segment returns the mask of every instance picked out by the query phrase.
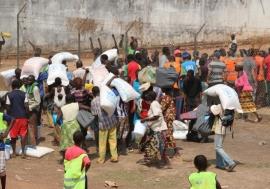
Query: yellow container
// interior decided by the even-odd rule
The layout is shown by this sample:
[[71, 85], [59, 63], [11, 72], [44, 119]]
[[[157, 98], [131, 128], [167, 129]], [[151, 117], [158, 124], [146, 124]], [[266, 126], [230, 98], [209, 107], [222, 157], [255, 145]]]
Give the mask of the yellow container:
[[2, 36], [6, 38], [11, 38], [11, 34], [6, 32], [2, 32], [1, 35]]

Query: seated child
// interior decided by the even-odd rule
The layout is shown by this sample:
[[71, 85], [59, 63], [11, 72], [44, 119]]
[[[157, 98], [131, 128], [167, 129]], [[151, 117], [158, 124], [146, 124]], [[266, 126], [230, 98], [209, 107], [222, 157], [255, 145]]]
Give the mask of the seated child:
[[198, 172], [197, 172], [190, 174], [189, 179], [190, 185], [191, 183], [191, 188], [189, 189], [221, 189], [221, 187], [219, 183], [216, 179], [216, 174], [211, 172], [207, 172], [206, 170], [208, 166], [206, 157], [203, 155], [199, 155], [194, 158], [194, 164], [196, 168], [197, 170], [198, 168]]

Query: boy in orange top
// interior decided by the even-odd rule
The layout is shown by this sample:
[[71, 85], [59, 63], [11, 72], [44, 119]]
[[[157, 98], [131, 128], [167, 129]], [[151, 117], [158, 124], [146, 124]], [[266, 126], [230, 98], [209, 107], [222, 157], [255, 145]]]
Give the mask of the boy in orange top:
[[229, 51], [228, 54], [228, 58], [225, 59], [225, 64], [227, 71], [227, 85], [232, 88], [234, 88], [234, 84], [236, 79], [237, 79], [237, 72], [235, 70], [235, 65], [237, 62], [241, 62], [242, 58], [243, 57], [238, 58], [234, 56], [234, 52], [233, 51]]
[[[180, 61], [181, 57], [180, 58], [181, 54], [181, 51], [176, 49], [174, 53], [175, 57], [174, 56], [170, 56], [169, 58], [169, 62], [168, 62], [163, 66], [166, 68], [170, 68], [171, 64], [176, 70], [176, 71], [179, 75], [180, 78], [181, 69], [181, 65]], [[174, 87], [174, 97], [178, 96], [180, 95], [180, 91], [179, 87], [178, 82], [176, 82], [173, 87]]]
[[264, 99], [265, 93], [265, 84], [264, 79], [265, 81], [264, 72], [264, 66], [265, 68], [264, 62], [264, 58], [259, 55], [259, 49], [255, 49], [252, 53], [253, 57], [253, 59], [256, 63], [256, 67], [257, 79], [256, 77], [257, 83], [257, 89], [253, 90], [257, 92], [255, 92], [256, 97], [255, 102], [256, 106], [259, 108], [261, 107]]

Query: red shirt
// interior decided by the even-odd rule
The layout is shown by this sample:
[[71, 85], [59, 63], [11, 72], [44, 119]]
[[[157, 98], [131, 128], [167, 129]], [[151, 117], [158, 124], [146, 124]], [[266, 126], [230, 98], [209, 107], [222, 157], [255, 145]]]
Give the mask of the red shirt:
[[267, 68], [267, 75], [266, 80], [269, 81], [270, 81], [270, 55], [268, 55], [264, 60], [265, 67]]
[[[86, 151], [85, 151], [79, 147], [75, 145], [74, 145], [70, 147], [66, 150], [65, 155], [65, 159], [69, 161], [70, 161], [78, 157], [83, 154], [87, 154]], [[83, 158], [82, 167], [82, 168], [86, 166], [86, 164], [90, 163], [91, 162], [89, 158], [87, 157], [89, 156], [87, 156]]]
[[128, 75], [131, 79], [133, 82], [136, 78], [136, 73], [135, 75], [136, 70], [140, 69], [139, 64], [138, 65], [135, 61], [131, 61], [128, 65], [127, 67]]

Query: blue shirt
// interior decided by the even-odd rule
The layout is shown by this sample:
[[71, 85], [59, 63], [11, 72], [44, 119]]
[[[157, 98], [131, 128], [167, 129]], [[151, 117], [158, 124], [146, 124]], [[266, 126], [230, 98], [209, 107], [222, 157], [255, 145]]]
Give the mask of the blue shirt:
[[181, 67], [185, 69], [185, 70], [187, 74], [188, 70], [193, 70], [194, 72], [194, 77], [196, 74], [196, 63], [193, 61], [187, 61], [183, 63], [182, 62]]
[[43, 98], [44, 97], [43, 82], [45, 80], [48, 78], [48, 73], [41, 72], [39, 75], [38, 79], [37, 80], [38, 85], [40, 92], [40, 97]]
[[[3, 115], [3, 121], [10, 122], [12, 118], [11, 116], [4, 114]], [[5, 149], [5, 145], [3, 140], [0, 140], [0, 149]], [[2, 133], [1, 132], [1, 134], [2, 134]]]
[[[134, 90], [140, 94], [141, 96], [142, 92], [139, 90], [139, 88], [141, 85], [139, 82], [139, 81], [134, 80], [133, 82], [133, 86]], [[139, 96], [137, 99], [136, 97], [136, 102], [138, 102], [140, 98]]]

